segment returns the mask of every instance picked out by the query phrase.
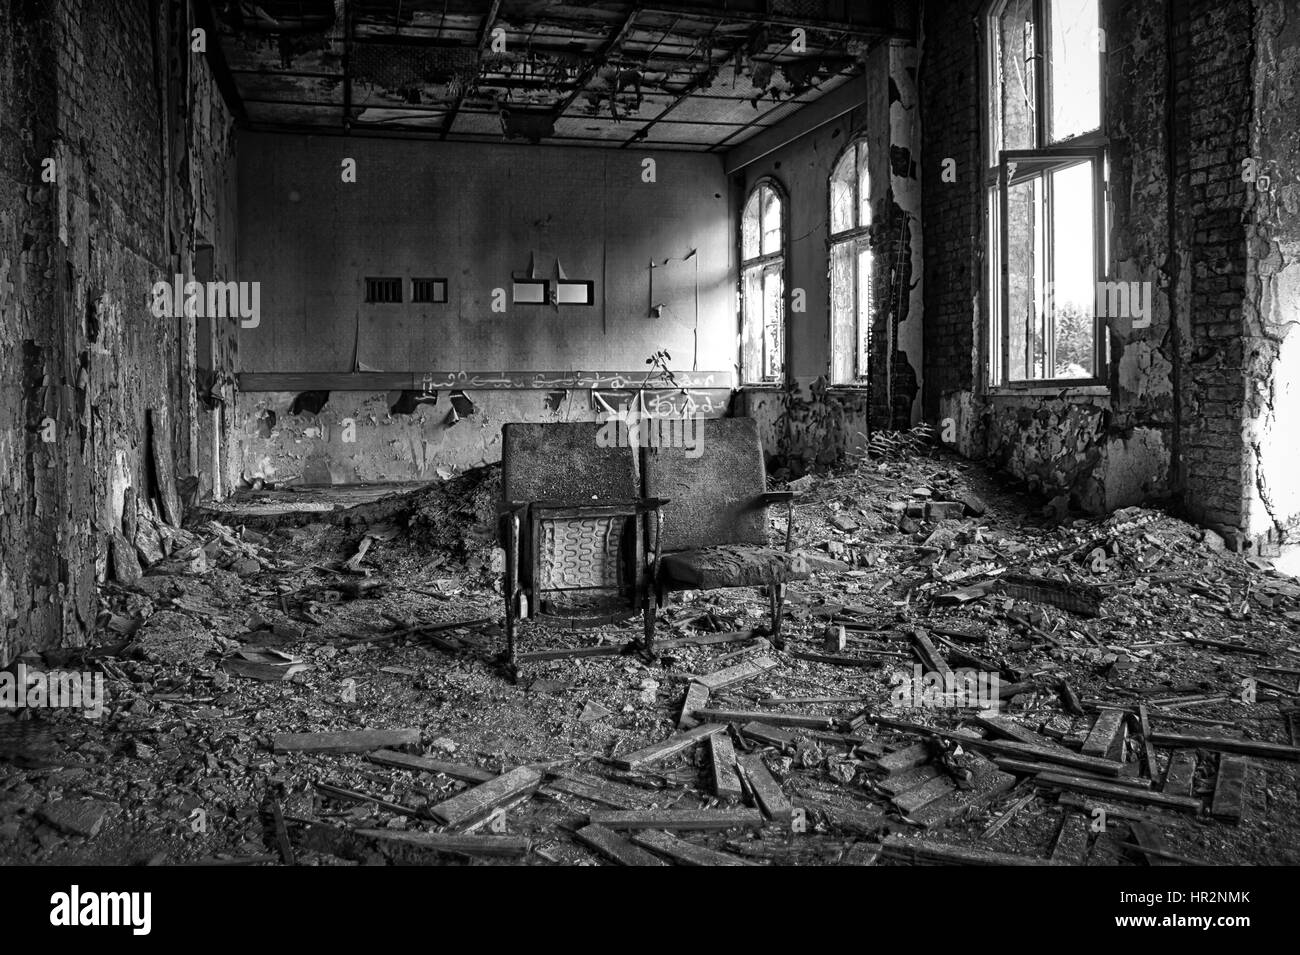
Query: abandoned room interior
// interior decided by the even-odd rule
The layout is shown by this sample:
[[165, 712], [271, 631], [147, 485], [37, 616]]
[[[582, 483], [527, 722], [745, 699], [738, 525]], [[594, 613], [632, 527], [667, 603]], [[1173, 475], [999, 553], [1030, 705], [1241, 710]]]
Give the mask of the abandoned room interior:
[[1300, 558], [1300, 112], [1300, 8], [1291, 0], [212, 0], [0, 0], [0, 860], [20, 864], [346, 866], [362, 864], [1226, 866], [1300, 864]]

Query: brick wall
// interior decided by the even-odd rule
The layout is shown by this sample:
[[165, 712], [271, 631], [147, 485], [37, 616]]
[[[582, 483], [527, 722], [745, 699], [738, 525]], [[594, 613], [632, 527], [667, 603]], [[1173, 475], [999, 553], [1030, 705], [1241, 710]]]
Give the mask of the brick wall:
[[[221, 103], [177, 94], [194, 88], [207, 66], [197, 57], [169, 97], [161, 89], [168, 40], [185, 24], [163, 19], [164, 4], [155, 0], [29, 2], [0, 0], [0, 364], [0, 500], [0, 665], [24, 648], [79, 644], [95, 624], [94, 581], [106, 574], [108, 536], [120, 527], [127, 488], [150, 495], [144, 420], [147, 407], [171, 407], [177, 474], [193, 470], [186, 435], [192, 424], [178, 401], [183, 368], [178, 322], [154, 318], [148, 308], [151, 283], [188, 263], [195, 222], [219, 220], [218, 205], [234, 203], [232, 154], [218, 149], [204, 162], [165, 148], [170, 112], [163, 103], [191, 103], [217, 117], [213, 125], [229, 135]], [[233, 236], [212, 236], [223, 262], [233, 258]], [[173, 115], [180, 130], [192, 130], [192, 117], [178, 109]], [[205, 217], [173, 215], [169, 229], [168, 211], [208, 209]], [[192, 174], [197, 164], [203, 195], [195, 198]], [[184, 22], [184, 8], [167, 5]]]

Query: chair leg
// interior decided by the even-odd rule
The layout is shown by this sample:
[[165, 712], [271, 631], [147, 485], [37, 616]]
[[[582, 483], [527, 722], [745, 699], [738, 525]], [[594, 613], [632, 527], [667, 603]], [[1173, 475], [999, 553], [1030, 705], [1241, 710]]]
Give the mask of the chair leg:
[[783, 650], [785, 641], [782, 630], [784, 599], [785, 601], [785, 584], [772, 584], [768, 587], [770, 602], [771, 626], [772, 643], [777, 650]]
[[644, 605], [644, 649], [647, 654], [654, 654], [654, 638], [656, 618], [656, 603], [654, 593], [647, 589]]

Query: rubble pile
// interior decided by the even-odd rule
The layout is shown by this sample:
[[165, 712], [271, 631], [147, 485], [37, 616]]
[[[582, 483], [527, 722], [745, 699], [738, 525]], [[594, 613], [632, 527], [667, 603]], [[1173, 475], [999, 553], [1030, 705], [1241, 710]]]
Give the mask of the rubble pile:
[[[567, 633], [524, 622], [523, 649], [556, 651], [511, 685], [496, 666], [502, 609], [492, 550], [498, 469], [354, 507], [252, 515], [235, 504], [181, 529], [145, 520], [158, 549], [105, 586], [94, 644], [21, 657], [27, 676], [80, 671], [103, 682], [102, 714], [35, 706], [0, 711], [0, 858], [28, 862], [198, 862], [323, 865], [417, 861], [537, 864], [1212, 864], [1297, 862], [1300, 587], [1260, 559], [1229, 552], [1217, 536], [1156, 510], [1128, 508], [1103, 518], [1072, 516], [1065, 501], [1041, 503], [916, 437], [877, 443], [852, 469], [797, 480], [795, 543], [815, 573], [789, 589], [785, 642], [778, 647], [762, 629], [768, 599], [751, 590], [677, 593], [661, 615], [654, 656], [638, 652], [639, 620]], [[773, 535], [784, 535], [784, 513], [772, 512]]]

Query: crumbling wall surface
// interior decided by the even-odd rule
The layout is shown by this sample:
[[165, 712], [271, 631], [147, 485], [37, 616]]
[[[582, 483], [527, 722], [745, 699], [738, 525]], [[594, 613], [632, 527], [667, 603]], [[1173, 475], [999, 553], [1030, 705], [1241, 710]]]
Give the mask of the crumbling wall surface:
[[1295, 436], [1300, 414], [1300, 286], [1300, 128], [1297, 124], [1297, 103], [1300, 96], [1300, 8], [1282, 0], [1265, 0], [1257, 5], [1254, 32], [1253, 96], [1256, 108], [1248, 157], [1255, 162], [1255, 183], [1247, 183], [1247, 238], [1250, 266], [1246, 273], [1243, 315], [1246, 334], [1245, 430], [1247, 470], [1245, 529], [1258, 550], [1272, 555], [1280, 545], [1297, 543], [1300, 520], [1300, 445]]
[[569, 390], [560, 398], [557, 393], [530, 391], [477, 391], [465, 393], [474, 406], [473, 414], [457, 419], [449, 393], [439, 392], [436, 401], [418, 403], [409, 413], [394, 413], [393, 407], [401, 393], [333, 391], [319, 412], [289, 413], [296, 395], [286, 392], [249, 392], [238, 395], [239, 450], [238, 467], [243, 480], [261, 479], [271, 483], [320, 484], [447, 479], [454, 473], [501, 460], [501, 425], [516, 421], [596, 421], [597, 417], [587, 390]]
[[[159, 4], [145, 0], [106, 4], [69, 0], [39, 4], [0, 0], [0, 357], [4, 383], [0, 405], [0, 633], [0, 664], [22, 649], [79, 644], [95, 623], [94, 582], [107, 573], [109, 536], [121, 532], [128, 489], [149, 498], [144, 410], [175, 404], [180, 358], [175, 320], [154, 318], [148, 309], [151, 283], [174, 270], [167, 246], [168, 207], [195, 210], [189, 183], [164, 162], [166, 52], [179, 49]], [[176, 416], [177, 474], [191, 470], [183, 455], [185, 420]], [[181, 216], [171, 234], [187, 247], [194, 219]], [[213, 192], [196, 205], [212, 209], [220, 198]]]

